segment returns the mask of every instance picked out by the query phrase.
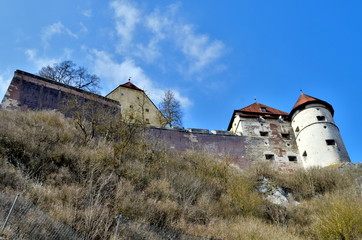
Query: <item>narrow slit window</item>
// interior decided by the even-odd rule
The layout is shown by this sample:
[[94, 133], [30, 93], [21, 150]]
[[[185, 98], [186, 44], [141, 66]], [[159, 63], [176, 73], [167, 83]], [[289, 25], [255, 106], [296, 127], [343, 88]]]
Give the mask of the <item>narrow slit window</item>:
[[267, 160], [274, 160], [275, 158], [274, 159], [274, 154], [265, 154], [266, 161]]
[[286, 139], [290, 139], [290, 134], [288, 133], [282, 133], [282, 135], [281, 133], [282, 137]]
[[325, 116], [317, 116], [317, 120], [320, 121], [325, 121]]
[[266, 131], [260, 131], [260, 136], [269, 136], [269, 133]]
[[288, 156], [288, 160], [291, 162], [296, 162], [297, 161], [297, 157], [295, 156]]
[[336, 145], [335, 140], [333, 139], [327, 139], [326, 142], [327, 145]]

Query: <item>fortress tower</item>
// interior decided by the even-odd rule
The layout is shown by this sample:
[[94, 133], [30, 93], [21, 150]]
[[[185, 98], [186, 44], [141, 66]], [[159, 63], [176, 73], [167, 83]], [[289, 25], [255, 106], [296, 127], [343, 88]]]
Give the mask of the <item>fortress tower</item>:
[[344, 162], [351, 162], [339, 132], [339, 130], [333, 119], [334, 111], [333, 107], [328, 103], [319, 99], [309, 96], [305, 94], [301, 94], [293, 108], [289, 116], [290, 116], [291, 123], [296, 139], [296, 141], [304, 167], [306, 168], [315, 166], [319, 166], [323, 167], [329, 165]]

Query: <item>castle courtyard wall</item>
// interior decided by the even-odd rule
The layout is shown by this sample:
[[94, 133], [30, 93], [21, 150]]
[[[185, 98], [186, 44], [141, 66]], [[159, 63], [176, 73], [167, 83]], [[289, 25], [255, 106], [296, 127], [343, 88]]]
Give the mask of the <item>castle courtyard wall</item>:
[[111, 100], [96, 94], [63, 84], [52, 81], [32, 74], [17, 70], [0, 105], [0, 110], [56, 110], [61, 112], [67, 116], [69, 116], [75, 111], [80, 110], [85, 111], [84, 107], [87, 106], [89, 110], [106, 109], [110, 112], [114, 113], [120, 110], [120, 106], [117, 101]]
[[[258, 161], [271, 162], [277, 164], [280, 170], [286, 171], [301, 168], [302, 164], [299, 160], [299, 153], [296, 146], [293, 142], [288, 146], [279, 138], [252, 137], [246, 136], [234, 136], [213, 134], [201, 133], [193, 133], [162, 128], [150, 128], [148, 131], [153, 141], [159, 141], [162, 146], [163, 143], [167, 150], [184, 151], [190, 150], [192, 151], [201, 152], [222, 158], [228, 158], [236, 168], [244, 168], [254, 162]], [[276, 157], [272, 160], [265, 159], [265, 154], [269, 154], [275, 154]], [[298, 156], [297, 161], [289, 161], [288, 156]]]

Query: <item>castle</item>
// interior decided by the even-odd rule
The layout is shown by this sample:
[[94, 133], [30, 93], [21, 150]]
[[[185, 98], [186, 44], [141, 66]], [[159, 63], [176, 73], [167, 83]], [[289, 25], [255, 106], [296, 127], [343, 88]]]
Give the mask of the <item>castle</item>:
[[210, 154], [229, 158], [235, 167], [241, 168], [255, 161], [269, 161], [275, 163], [281, 171], [287, 171], [302, 167], [306, 168], [317, 166], [321, 167], [350, 161], [348, 154], [338, 129], [333, 119], [334, 109], [329, 103], [302, 93], [290, 113], [279, 110], [257, 102], [233, 112], [227, 131], [199, 129], [168, 128], [162, 127], [162, 115], [143, 90], [139, 88], [129, 81], [119, 86], [105, 97], [28, 73], [17, 69], [0, 106], [0, 110], [26, 110], [56, 109], [68, 116], [63, 105], [72, 105], [76, 99], [77, 107], [91, 103], [92, 109], [107, 109], [107, 113], [121, 112], [123, 118], [127, 116], [133, 120], [134, 116], [128, 116], [127, 112], [132, 109], [141, 120], [149, 126], [148, 131], [151, 137], [165, 142], [168, 149], [179, 151], [193, 150], [206, 152]]

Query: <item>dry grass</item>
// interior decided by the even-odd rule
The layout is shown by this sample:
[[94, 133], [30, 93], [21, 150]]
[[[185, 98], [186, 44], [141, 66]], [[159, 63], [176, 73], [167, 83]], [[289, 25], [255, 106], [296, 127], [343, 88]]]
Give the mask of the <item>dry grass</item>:
[[[355, 189], [355, 179], [362, 175], [360, 170], [319, 169], [301, 170], [291, 174], [276, 172], [271, 166], [264, 164], [255, 164], [246, 171], [240, 172], [230, 167], [227, 159], [220, 159], [203, 154], [193, 152], [177, 153], [160, 150], [161, 142], [149, 141], [142, 127], [119, 122], [113, 126], [98, 126], [99, 131], [94, 138], [84, 141], [84, 134], [76, 123], [55, 112], [0, 112], [0, 164], [5, 167], [0, 168], [0, 190], [6, 192], [19, 192], [54, 217], [67, 224], [93, 239], [110, 239], [115, 230], [115, 216], [119, 214], [138, 220], [148, 222], [161, 227], [168, 227], [193, 234], [224, 239], [335, 239], [342, 239], [329, 234], [339, 221], [345, 222], [344, 236], [348, 239], [360, 237], [360, 219], [355, 214], [362, 216], [361, 203], [351, 189]], [[291, 193], [302, 204], [283, 207], [272, 204], [264, 200], [262, 195], [257, 192], [256, 187], [264, 176]], [[328, 209], [333, 209], [334, 216]]]

